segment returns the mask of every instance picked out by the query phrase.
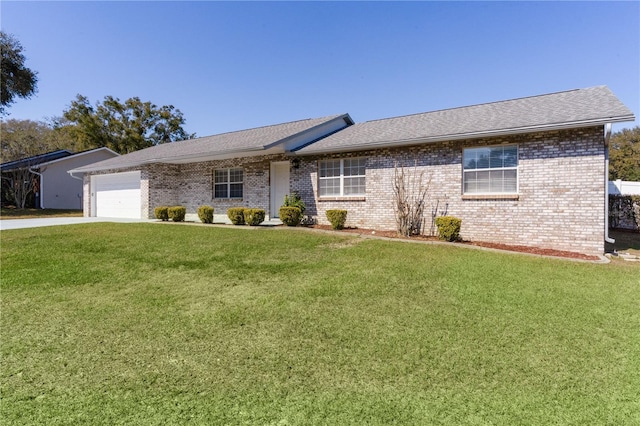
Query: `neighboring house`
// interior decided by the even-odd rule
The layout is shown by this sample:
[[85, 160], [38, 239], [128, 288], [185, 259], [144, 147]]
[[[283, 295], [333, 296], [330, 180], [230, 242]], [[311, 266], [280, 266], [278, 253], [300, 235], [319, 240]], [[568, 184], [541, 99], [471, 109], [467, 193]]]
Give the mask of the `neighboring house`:
[[306, 203], [308, 214], [320, 223], [327, 223], [325, 210], [338, 208], [348, 210], [347, 226], [387, 230], [395, 229], [393, 184], [396, 167], [402, 167], [408, 173], [422, 173], [429, 186], [424, 226], [429, 230], [433, 215], [453, 215], [462, 219], [461, 236], [466, 239], [602, 254], [607, 233], [606, 217], [608, 142], [612, 123], [634, 121], [634, 115], [606, 86], [595, 87], [354, 124], [348, 114], [293, 122], [157, 146], [70, 171], [75, 175], [84, 174], [85, 212], [87, 216], [118, 215], [151, 218], [156, 205], [184, 205], [192, 215], [200, 205], [211, 204], [219, 215], [234, 206], [264, 208], [270, 218], [277, 217], [284, 194], [297, 191]]
[[613, 195], [640, 195], [640, 182], [628, 181], [623, 181], [619, 179], [614, 181], [609, 181], [609, 193]]
[[71, 176], [68, 171], [75, 168], [86, 166], [92, 163], [100, 162], [120, 155], [109, 149], [104, 147], [73, 154], [67, 150], [61, 150], [2, 164], [0, 169], [4, 177], [17, 170], [28, 170], [30, 175], [37, 181], [34, 187], [35, 200], [34, 207], [52, 209], [82, 209], [83, 184], [82, 180]]

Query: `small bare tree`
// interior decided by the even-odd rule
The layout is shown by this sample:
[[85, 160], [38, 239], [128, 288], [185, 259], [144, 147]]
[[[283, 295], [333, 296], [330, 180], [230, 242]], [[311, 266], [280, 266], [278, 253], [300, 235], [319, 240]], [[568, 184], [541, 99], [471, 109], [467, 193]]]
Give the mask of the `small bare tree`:
[[39, 180], [38, 176], [29, 171], [29, 167], [18, 169], [5, 173], [2, 179], [7, 181], [9, 194], [13, 198], [17, 208], [24, 209], [30, 194], [39, 191]]
[[424, 171], [418, 171], [416, 162], [413, 168], [407, 171], [396, 162], [394, 169], [393, 191], [394, 193], [394, 210], [397, 226], [398, 233], [404, 236], [418, 235], [421, 234], [424, 221], [424, 214], [425, 200], [427, 196], [431, 182], [431, 177], [425, 180]]

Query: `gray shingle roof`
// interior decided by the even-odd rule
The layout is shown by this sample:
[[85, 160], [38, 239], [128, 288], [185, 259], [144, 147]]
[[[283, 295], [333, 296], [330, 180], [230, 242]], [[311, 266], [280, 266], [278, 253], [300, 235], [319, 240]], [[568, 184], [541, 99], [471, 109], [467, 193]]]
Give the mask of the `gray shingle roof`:
[[588, 88], [451, 109], [365, 122], [356, 124], [315, 143], [298, 150], [297, 155], [337, 152], [447, 140], [480, 137], [495, 135], [519, 133], [530, 131], [598, 125], [610, 122], [634, 121], [633, 113], [605, 86]]
[[72, 173], [112, 169], [118, 169], [152, 163], [161, 162], [171, 163], [204, 161], [214, 158], [242, 157], [254, 152], [264, 152], [270, 149], [284, 151], [284, 145], [289, 141], [330, 122], [337, 119], [344, 119], [348, 124], [352, 124], [351, 118], [346, 113], [332, 116], [312, 119], [307, 119], [250, 129], [158, 145], [76, 169], [71, 171]]

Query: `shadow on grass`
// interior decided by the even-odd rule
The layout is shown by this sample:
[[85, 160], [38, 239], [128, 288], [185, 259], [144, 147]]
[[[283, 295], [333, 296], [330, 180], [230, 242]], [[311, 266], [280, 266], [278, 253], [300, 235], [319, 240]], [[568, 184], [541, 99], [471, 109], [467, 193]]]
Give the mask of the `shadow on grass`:
[[82, 217], [83, 213], [82, 210], [64, 209], [30, 209], [4, 208], [0, 208], [0, 219], [21, 219], [45, 217]]
[[625, 251], [638, 252], [635, 254], [640, 254], [640, 232], [636, 231], [624, 230], [610, 230], [609, 234], [611, 238], [615, 239], [615, 244], [607, 244], [607, 249], [614, 249], [617, 251]]

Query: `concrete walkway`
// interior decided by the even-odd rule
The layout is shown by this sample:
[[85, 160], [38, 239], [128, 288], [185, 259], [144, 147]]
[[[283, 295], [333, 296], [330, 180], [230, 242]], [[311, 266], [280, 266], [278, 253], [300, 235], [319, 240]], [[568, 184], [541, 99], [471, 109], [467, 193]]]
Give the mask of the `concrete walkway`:
[[105, 222], [127, 223], [144, 222], [150, 222], [153, 220], [137, 219], [103, 218], [93, 217], [53, 217], [51, 218], [14, 219], [0, 220], [0, 230], [6, 230], [39, 227], [77, 224]]

